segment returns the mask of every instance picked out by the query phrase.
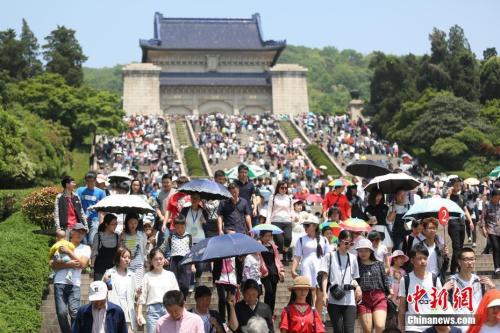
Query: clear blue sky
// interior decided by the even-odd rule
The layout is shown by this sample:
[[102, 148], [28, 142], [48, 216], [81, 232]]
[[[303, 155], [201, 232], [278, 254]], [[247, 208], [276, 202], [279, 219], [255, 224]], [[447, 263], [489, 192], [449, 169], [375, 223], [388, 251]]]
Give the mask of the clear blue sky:
[[22, 17], [26, 19], [39, 40], [40, 45], [44, 43], [43, 38], [58, 25], [64, 25], [77, 31], [77, 37], [89, 59], [85, 65], [92, 67], [112, 66], [140, 60], [141, 54], [138, 44], [139, 38], [153, 38], [153, 17], [155, 10], [171, 17], [248, 17], [257, 12], [261, 14], [264, 35], [265, 39], [286, 39], [289, 44], [319, 47], [331, 45], [340, 49], [351, 48], [366, 54], [375, 50], [396, 54], [423, 54], [429, 51], [428, 35], [434, 26], [447, 32], [450, 26], [457, 24], [463, 28], [474, 52], [480, 59], [485, 48], [495, 46], [500, 52], [500, 0], [311, 0], [307, 1], [287, 0], [248, 0], [95, 0], [76, 1], [60, 0], [20, 0], [10, 1], [4, 0], [0, 7], [0, 29], [13, 28], [20, 31]]

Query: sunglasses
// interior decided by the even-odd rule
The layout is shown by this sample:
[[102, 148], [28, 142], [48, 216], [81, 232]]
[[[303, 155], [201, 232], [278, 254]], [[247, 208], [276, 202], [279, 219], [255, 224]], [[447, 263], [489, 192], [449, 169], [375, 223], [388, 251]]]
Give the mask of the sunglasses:
[[351, 246], [354, 245], [354, 242], [348, 241], [342, 241], [340, 242], [347, 246]]
[[287, 189], [287, 186], [281, 186], [280, 189]]

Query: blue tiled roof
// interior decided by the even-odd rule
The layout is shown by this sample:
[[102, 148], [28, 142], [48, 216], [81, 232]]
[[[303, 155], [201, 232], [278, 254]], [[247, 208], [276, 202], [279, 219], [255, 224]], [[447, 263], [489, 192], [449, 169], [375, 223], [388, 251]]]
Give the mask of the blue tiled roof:
[[160, 76], [160, 85], [163, 86], [270, 86], [270, 83], [268, 73], [177, 73], [179, 72], [171, 73], [162, 72]]
[[285, 48], [287, 42], [283, 41], [263, 40], [259, 14], [255, 14], [249, 19], [221, 19], [199, 18], [164, 18], [161, 13], [156, 13], [154, 23], [154, 38], [149, 40], [140, 40], [140, 46], [144, 49], [178, 50], [281, 50]]

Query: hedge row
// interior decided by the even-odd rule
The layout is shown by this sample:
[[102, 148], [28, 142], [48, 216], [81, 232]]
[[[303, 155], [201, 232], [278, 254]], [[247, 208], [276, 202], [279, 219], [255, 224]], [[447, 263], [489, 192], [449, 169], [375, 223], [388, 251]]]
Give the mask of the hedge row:
[[32, 189], [24, 189], [20, 190], [16, 189], [14, 190], [0, 190], [0, 222], [6, 219], [15, 212], [19, 210], [21, 207], [22, 200], [28, 193], [32, 191]]
[[36, 333], [40, 332], [42, 317], [40, 310], [42, 295], [46, 287], [49, 270], [47, 262], [47, 256], [50, 240], [45, 236], [31, 232], [40, 228], [28, 223], [20, 212], [16, 212], [0, 225], [0, 332], [16, 332]]
[[283, 120], [279, 122], [280, 126], [284, 133], [288, 138], [291, 141], [297, 138], [301, 138], [301, 136], [297, 130], [291, 123], [289, 120]]
[[184, 121], [176, 121], [175, 124], [175, 128], [177, 136], [179, 143], [180, 146], [187, 146], [191, 145], [191, 143], [187, 132], [188, 130]]
[[207, 177], [207, 175], [198, 149], [194, 147], [189, 147], [184, 150], [184, 156], [189, 174], [190, 177]]
[[337, 177], [341, 176], [339, 171], [325, 154], [321, 148], [314, 144], [306, 146], [306, 152], [308, 156], [316, 167], [323, 165], [327, 167], [326, 174], [330, 176]]

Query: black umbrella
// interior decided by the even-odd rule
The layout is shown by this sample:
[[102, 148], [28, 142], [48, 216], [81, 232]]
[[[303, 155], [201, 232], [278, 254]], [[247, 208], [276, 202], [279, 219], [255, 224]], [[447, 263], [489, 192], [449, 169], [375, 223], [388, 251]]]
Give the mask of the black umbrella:
[[355, 176], [366, 178], [373, 178], [379, 176], [386, 175], [392, 172], [384, 166], [379, 162], [371, 160], [359, 160], [351, 163], [346, 167], [346, 171]]
[[231, 198], [231, 193], [222, 185], [214, 181], [206, 179], [197, 179], [189, 182], [181, 186], [177, 191], [188, 194], [192, 194], [196, 193], [200, 195], [201, 199], [208, 200], [222, 200], [226, 199]]

